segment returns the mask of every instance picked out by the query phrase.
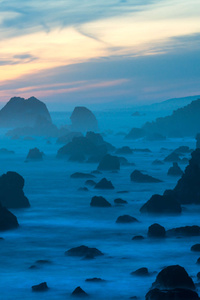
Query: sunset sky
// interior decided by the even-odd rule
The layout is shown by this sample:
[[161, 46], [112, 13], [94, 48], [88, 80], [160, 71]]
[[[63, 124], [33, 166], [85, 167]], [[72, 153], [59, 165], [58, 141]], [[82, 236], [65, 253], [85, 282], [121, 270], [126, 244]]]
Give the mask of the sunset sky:
[[125, 0], [119, 1], [91, 0], [56, 0], [31, 1], [23, 0], [0, 0], [0, 102], [6, 102], [13, 96], [20, 96], [26, 98], [34, 96], [49, 104], [51, 109], [65, 109], [77, 105], [85, 105], [111, 107], [129, 106], [139, 104], [156, 102], [176, 97], [181, 97], [200, 94], [200, 0], [194, 0]]

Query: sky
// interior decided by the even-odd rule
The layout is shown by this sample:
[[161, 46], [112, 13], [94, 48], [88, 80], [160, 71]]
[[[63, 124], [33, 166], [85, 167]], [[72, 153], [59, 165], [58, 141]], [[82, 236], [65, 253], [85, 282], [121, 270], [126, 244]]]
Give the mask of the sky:
[[64, 110], [79, 105], [87, 105], [100, 108], [125, 107], [162, 101], [170, 98], [187, 96], [200, 94], [200, 0], [194, 0], [102, 0], [58, 0], [54, 1], [50, 0], [0, 0], [0, 101], [2, 105], [15, 95], [27, 98], [34, 96], [47, 103], [52, 110]]

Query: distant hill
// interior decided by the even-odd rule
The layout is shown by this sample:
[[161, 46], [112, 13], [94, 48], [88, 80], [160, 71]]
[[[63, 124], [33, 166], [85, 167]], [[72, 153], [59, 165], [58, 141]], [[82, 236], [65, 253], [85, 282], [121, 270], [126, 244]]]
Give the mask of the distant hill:
[[39, 100], [34, 97], [28, 98], [30, 99], [26, 99], [19, 97], [12, 97], [0, 111], [0, 127], [15, 127], [34, 126], [37, 122], [42, 120], [51, 124], [52, 122], [51, 117], [47, 108], [45, 104]]
[[135, 139], [141, 137], [162, 137], [160, 136], [174, 137], [195, 136], [200, 130], [200, 99], [198, 99], [185, 106], [174, 111], [171, 115], [164, 117], [158, 118], [154, 121], [145, 123], [141, 128], [133, 128], [125, 138], [131, 139]]

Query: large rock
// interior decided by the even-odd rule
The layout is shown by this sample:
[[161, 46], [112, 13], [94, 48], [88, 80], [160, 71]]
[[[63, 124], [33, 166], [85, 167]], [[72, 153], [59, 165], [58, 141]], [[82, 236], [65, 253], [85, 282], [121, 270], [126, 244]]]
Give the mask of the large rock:
[[101, 251], [96, 248], [92, 248], [82, 245], [81, 246], [73, 248], [70, 249], [65, 252], [65, 255], [69, 256], [86, 257], [94, 257], [92, 258], [96, 257], [101, 256], [104, 254]]
[[111, 181], [109, 181], [105, 178], [101, 179], [95, 186], [95, 189], [114, 189], [114, 187]]
[[92, 131], [97, 131], [98, 129], [98, 123], [96, 118], [94, 114], [88, 109], [85, 107], [81, 106], [79, 107], [75, 107], [70, 118], [72, 123], [71, 128], [72, 130], [77, 131], [83, 132]]
[[7, 208], [23, 208], [31, 206], [27, 198], [24, 194], [23, 190], [24, 184], [24, 180], [22, 176], [15, 172], [7, 172], [7, 173], [0, 176], [0, 200], [1, 204]]
[[148, 235], [149, 237], [158, 238], [165, 238], [166, 236], [166, 232], [164, 227], [159, 224], [156, 223], [152, 224], [150, 227], [149, 225], [148, 231]]
[[26, 158], [26, 161], [39, 161], [43, 160], [44, 153], [42, 152], [37, 148], [32, 148], [34, 149], [30, 149]]
[[90, 206], [97, 207], [111, 207], [111, 205], [104, 197], [100, 196], [94, 196], [91, 201]]
[[173, 228], [169, 230], [167, 230], [167, 235], [172, 236], [182, 237], [183, 236], [185, 237], [200, 236], [200, 226], [194, 225], [192, 226], [185, 226], [181, 227]]
[[112, 171], [119, 170], [120, 168], [120, 161], [118, 157], [117, 156], [113, 156], [109, 154], [106, 154], [101, 160], [97, 169], [100, 170]]
[[7, 208], [3, 207], [0, 203], [0, 230], [2, 231], [6, 230], [13, 229], [17, 228], [19, 225], [16, 216], [10, 212]]
[[144, 213], [150, 213], [169, 214], [178, 214], [182, 212], [182, 210], [181, 206], [177, 201], [175, 197], [169, 193], [169, 194], [160, 195], [156, 194], [151, 197], [140, 209], [141, 212]]
[[162, 181], [158, 179], [153, 177], [146, 174], [144, 174], [138, 170], [134, 170], [131, 174], [131, 176], [130, 174], [131, 181], [139, 183], [157, 183], [162, 182]]
[[149, 291], [146, 295], [145, 300], [199, 300], [198, 294], [194, 291], [188, 289], [180, 288], [169, 290], [160, 290], [156, 288]]
[[18, 97], [14, 97], [9, 100], [9, 101], [0, 111], [0, 127], [14, 127], [35, 126], [36, 121], [40, 118], [44, 119], [48, 122], [52, 122], [51, 119], [49, 112], [45, 104], [39, 100], [34, 97], [24, 100], [26, 99]]

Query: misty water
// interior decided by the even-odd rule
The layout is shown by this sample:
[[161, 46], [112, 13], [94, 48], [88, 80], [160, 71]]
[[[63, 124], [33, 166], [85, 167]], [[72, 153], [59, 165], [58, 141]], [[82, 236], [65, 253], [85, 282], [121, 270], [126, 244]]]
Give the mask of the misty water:
[[[161, 216], [140, 214], [139, 209], [152, 195], [174, 187], [179, 178], [166, 175], [171, 163], [166, 163], [160, 166], [153, 166], [152, 161], [156, 159], [162, 160], [177, 147], [184, 145], [195, 149], [195, 139], [170, 139], [160, 142], [135, 141], [125, 140], [123, 135], [117, 135], [117, 132], [128, 132], [130, 128], [146, 120], [131, 117], [130, 112], [107, 114], [99, 111], [96, 115], [99, 122], [100, 132], [104, 134], [104, 139], [117, 147], [128, 146], [132, 148], [149, 148], [152, 152], [148, 153], [138, 152], [125, 156], [129, 162], [134, 162], [135, 166], [122, 166], [118, 173], [106, 172], [96, 175], [95, 182], [104, 177], [112, 181], [115, 189], [98, 191], [89, 186], [89, 192], [78, 191], [79, 187], [84, 187], [85, 179], [73, 179], [69, 176], [75, 172], [90, 172], [97, 169], [97, 164], [77, 163], [57, 159], [56, 154], [61, 145], [57, 144], [55, 139], [49, 139], [49, 144], [45, 138], [38, 138], [32, 141], [14, 140], [4, 136], [5, 131], [1, 131], [1, 147], [14, 150], [15, 154], [1, 157], [1, 174], [10, 171], [16, 171], [24, 177], [25, 181], [24, 191], [30, 202], [31, 207], [27, 209], [14, 209], [10, 210], [17, 216], [20, 225], [18, 229], [4, 232], [0, 235], [6, 240], [1, 240], [0, 255], [1, 259], [0, 276], [1, 299], [66, 299], [71, 299], [71, 293], [77, 286], [81, 286], [93, 299], [129, 299], [132, 295], [143, 299], [161, 268], [173, 264], [184, 266], [195, 282], [199, 266], [195, 264], [199, 254], [189, 251], [192, 245], [200, 242], [200, 237], [153, 239], [147, 238], [147, 231], [149, 226], [156, 222], [162, 225], [167, 229], [188, 225], [199, 225], [200, 206], [184, 206], [181, 216]], [[91, 260], [65, 256], [65, 250], [81, 245], [85, 245], [97, 248], [106, 255]], [[163, 182], [147, 184], [130, 182], [130, 174], [136, 168], [164, 181]], [[24, 162], [29, 149], [37, 147], [46, 154], [42, 162]], [[100, 195], [106, 198], [113, 206], [108, 208], [100, 208], [90, 207], [91, 198], [96, 195]], [[126, 224], [115, 224], [117, 216], [128, 214], [137, 218], [140, 223]], [[68, 113], [52, 113], [53, 120], [59, 125], [69, 122]], [[30, 286], [46, 281], [50, 289], [43, 293], [33, 293]], [[147, 267], [151, 274], [147, 277], [137, 277], [129, 274], [141, 267]], [[86, 278], [100, 277], [106, 281], [98, 283], [85, 282]], [[114, 200], [119, 197], [127, 201], [127, 205], [119, 206], [114, 204]], [[131, 241], [134, 235], [143, 235], [146, 239], [139, 241]], [[49, 260], [49, 264], [39, 265], [35, 264], [36, 260]], [[36, 269], [28, 269], [32, 265], [38, 265]], [[180, 164], [182, 171], [187, 166]], [[121, 191], [127, 191], [127, 193], [117, 193]], [[161, 151], [162, 146], [167, 149]]]

